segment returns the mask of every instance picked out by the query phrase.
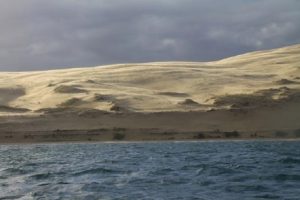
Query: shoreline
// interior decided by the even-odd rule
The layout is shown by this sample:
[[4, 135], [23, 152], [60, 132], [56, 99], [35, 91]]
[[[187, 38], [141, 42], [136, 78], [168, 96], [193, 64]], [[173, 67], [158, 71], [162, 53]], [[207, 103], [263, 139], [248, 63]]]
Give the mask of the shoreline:
[[[245, 140], [254, 139], [295, 139], [300, 138], [300, 124], [298, 123], [300, 118], [300, 108], [297, 103], [298, 112], [291, 113], [291, 108], [295, 109], [295, 106], [289, 107], [284, 106], [274, 109], [266, 108], [258, 110], [250, 110], [246, 113], [234, 112], [227, 110], [217, 110], [213, 112], [172, 112], [150, 113], [112, 113], [94, 112], [91, 114], [82, 115], [77, 112], [42, 114], [31, 116], [4, 116], [0, 117], [0, 144], [13, 143], [79, 142], [105, 142], [128, 141], [184, 141], [197, 140], [201, 141], [206, 140], [224, 140], [241, 139]], [[282, 115], [281, 110], [284, 110], [285, 120], [282, 120]]]
[[138, 143], [166, 143], [170, 142], [171, 143], [200, 142], [241, 142], [252, 141], [261, 142], [265, 141], [270, 142], [280, 141], [287, 142], [300, 141], [300, 138], [279, 138], [273, 137], [275, 138], [238, 138], [224, 139], [226, 138], [218, 139], [204, 139], [198, 140], [194, 139], [180, 140], [129, 140], [119, 141], [115, 140], [109, 141], [100, 141], [102, 140], [96, 141], [47, 141], [41, 142], [43, 141], [37, 142], [5, 142], [7, 143], [0, 142], [0, 146], [3, 145], [33, 145], [54, 144], [117, 144]]
[[145, 129], [141, 130], [139, 129], [133, 130], [117, 129], [118, 131], [114, 129], [104, 131], [100, 129], [101, 130], [67, 130], [45, 131], [26, 131], [4, 132], [0, 132], [0, 144], [24, 144], [47, 143], [71, 143], [76, 142], [82, 143], [105, 142], [119, 143], [126, 142], [164, 142], [171, 141], [169, 142], [184, 141], [233, 141], [244, 140], [248, 141], [253, 140], [261, 141], [266, 140], [300, 140], [298, 133], [299, 129], [287, 132], [276, 132], [272, 131], [258, 132], [249, 132], [227, 131], [208, 131], [204, 132], [198, 131], [180, 132], [172, 130]]

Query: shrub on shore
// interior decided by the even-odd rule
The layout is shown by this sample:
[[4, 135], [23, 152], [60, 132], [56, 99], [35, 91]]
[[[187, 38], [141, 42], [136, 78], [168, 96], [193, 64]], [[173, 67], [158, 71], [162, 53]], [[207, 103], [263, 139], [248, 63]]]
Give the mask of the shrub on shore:
[[119, 133], [114, 133], [113, 138], [115, 140], [123, 140], [125, 138], [125, 134]]
[[205, 137], [206, 136], [202, 133], [198, 133], [198, 134], [194, 136], [194, 139], [204, 139]]
[[275, 131], [275, 136], [278, 137], [284, 137], [288, 136], [288, 133], [283, 131], [277, 131], [276, 133]]
[[224, 132], [225, 137], [230, 138], [235, 137], [239, 137], [240, 135], [238, 131], [233, 131], [229, 132]]
[[294, 131], [295, 138], [296, 137], [300, 137], [300, 129], [298, 129]]

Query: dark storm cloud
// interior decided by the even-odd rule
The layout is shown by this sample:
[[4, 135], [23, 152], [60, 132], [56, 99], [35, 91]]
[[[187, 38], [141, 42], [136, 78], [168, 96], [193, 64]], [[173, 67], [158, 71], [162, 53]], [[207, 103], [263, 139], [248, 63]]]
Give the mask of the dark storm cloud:
[[57, 68], [67, 66], [88, 66], [114, 63], [177, 60], [201, 61], [217, 59], [254, 50], [273, 48], [293, 44], [300, 43], [300, 1], [294, 0], [230, 0], [225, 1], [213, 0], [95, 0], [11, 0], [9, 1], [0, 1], [0, 70], [24, 70]]

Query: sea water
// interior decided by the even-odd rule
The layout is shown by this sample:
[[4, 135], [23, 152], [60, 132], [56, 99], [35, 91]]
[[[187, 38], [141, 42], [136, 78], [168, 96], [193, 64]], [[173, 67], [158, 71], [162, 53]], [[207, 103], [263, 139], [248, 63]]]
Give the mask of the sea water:
[[44, 144], [22, 145], [0, 145], [0, 199], [84, 199], [88, 200], [101, 199], [179, 199], [231, 200], [250, 199], [300, 199], [300, 141], [207, 141], [205, 142], [162, 142], [112, 143]]

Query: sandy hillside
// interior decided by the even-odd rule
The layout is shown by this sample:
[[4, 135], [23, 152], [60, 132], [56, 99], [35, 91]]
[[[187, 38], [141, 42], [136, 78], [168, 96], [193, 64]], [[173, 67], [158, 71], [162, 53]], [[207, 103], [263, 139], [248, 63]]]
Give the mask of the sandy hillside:
[[241, 107], [250, 108], [269, 105], [291, 100], [300, 93], [300, 44], [278, 49], [254, 52], [212, 62], [166, 62], [112, 65], [95, 67], [58, 70], [14, 73], [0, 72], [0, 111], [1, 115], [14, 114], [30, 114], [54, 109], [90, 108], [114, 112], [149, 112], [172, 111], [193, 111]]
[[119, 139], [132, 140], [164, 140], [232, 138], [300, 138], [300, 44], [283, 48], [265, 51], [254, 52], [225, 59], [218, 61], [201, 63], [181, 62], [126, 64], [60, 70], [12, 73], [13, 72], [0, 72], [0, 143], [12, 142], [103, 141]]

